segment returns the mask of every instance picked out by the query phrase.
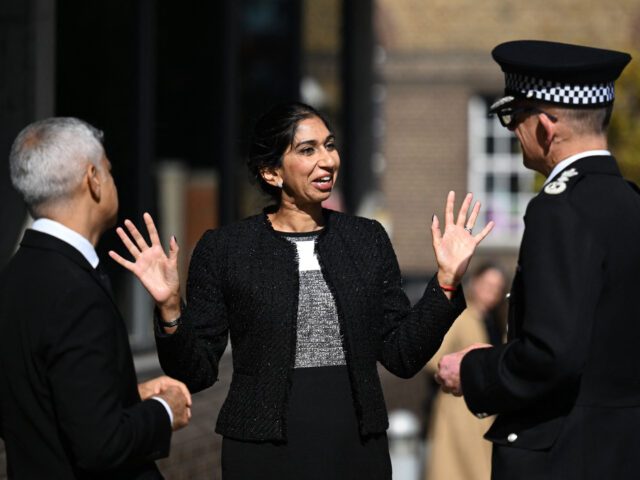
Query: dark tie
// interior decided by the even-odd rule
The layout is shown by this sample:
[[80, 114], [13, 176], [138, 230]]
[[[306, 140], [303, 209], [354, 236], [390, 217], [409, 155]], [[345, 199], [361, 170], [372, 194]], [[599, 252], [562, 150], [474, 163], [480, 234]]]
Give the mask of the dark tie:
[[102, 263], [99, 263], [95, 270], [99, 277], [101, 282], [110, 295], [113, 297], [113, 293], [111, 284], [110, 279], [103, 266]]

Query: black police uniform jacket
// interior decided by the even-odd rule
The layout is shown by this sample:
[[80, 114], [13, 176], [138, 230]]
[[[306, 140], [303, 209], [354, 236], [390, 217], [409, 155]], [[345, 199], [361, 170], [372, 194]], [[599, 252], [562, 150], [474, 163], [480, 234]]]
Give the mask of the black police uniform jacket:
[[[217, 379], [219, 361], [230, 335], [233, 364], [233, 374], [229, 392], [218, 416], [216, 432], [232, 438], [257, 441], [286, 439], [287, 403], [295, 355], [299, 276], [295, 246], [275, 232], [264, 213], [203, 234], [195, 249], [190, 264], [187, 288], [187, 305], [182, 314], [181, 324], [174, 334], [166, 336], [157, 331], [156, 340], [161, 364], [165, 372], [185, 382], [193, 393], [212, 385]], [[388, 425], [386, 410], [377, 370], [377, 360], [397, 376], [409, 377], [417, 373], [437, 350], [447, 330], [465, 306], [461, 290], [449, 301], [440, 289], [434, 276], [420, 299], [412, 309], [401, 287], [400, 271], [389, 239], [381, 225], [375, 221], [325, 210], [326, 225], [317, 239], [316, 246], [322, 273], [334, 297], [361, 435], [384, 432]]]
[[42, 232], [27, 229], [18, 251], [0, 275], [0, 435], [5, 441], [9, 479], [152, 479], [163, 478], [152, 460], [168, 456], [171, 434], [169, 417], [163, 406], [155, 400], [140, 401], [132, 356], [124, 323], [106, 285], [82, 254], [66, 242]]
[[494, 443], [493, 478], [597, 479], [612, 478], [640, 478], [640, 273], [640, 197], [636, 186], [622, 179], [614, 157], [596, 156], [578, 160], [559, 173], [529, 204], [525, 216], [525, 229], [510, 297], [508, 342], [501, 347], [473, 351], [466, 355], [461, 366], [462, 389], [469, 409], [479, 415], [499, 413], [498, 417], [485, 436]]

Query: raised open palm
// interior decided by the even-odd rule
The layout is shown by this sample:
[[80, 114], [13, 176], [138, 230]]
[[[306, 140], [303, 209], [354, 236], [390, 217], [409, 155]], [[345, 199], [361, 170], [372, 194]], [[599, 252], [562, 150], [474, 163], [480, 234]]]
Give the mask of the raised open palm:
[[122, 227], [118, 227], [116, 231], [121, 240], [132, 256], [134, 261], [127, 260], [113, 251], [109, 251], [110, 257], [137, 276], [141, 282], [160, 307], [168, 302], [177, 300], [179, 303], [179, 287], [180, 287], [177, 262], [179, 249], [175, 237], [171, 237], [169, 255], [167, 256], [161, 244], [156, 227], [150, 214], [144, 212], [143, 216], [151, 242], [150, 247], [134, 224], [128, 219], [124, 223], [134, 241], [132, 241]]
[[455, 193], [451, 190], [448, 195], [445, 210], [445, 221], [444, 232], [441, 232], [438, 217], [434, 215], [431, 226], [432, 234], [432, 241], [438, 265], [438, 279], [441, 285], [457, 287], [467, 269], [470, 260], [477, 246], [493, 228], [494, 222], [490, 221], [479, 234], [473, 235], [472, 230], [474, 226], [481, 206], [480, 202], [475, 202], [468, 220], [467, 217], [473, 196], [469, 193], [465, 198], [454, 223], [454, 209]]

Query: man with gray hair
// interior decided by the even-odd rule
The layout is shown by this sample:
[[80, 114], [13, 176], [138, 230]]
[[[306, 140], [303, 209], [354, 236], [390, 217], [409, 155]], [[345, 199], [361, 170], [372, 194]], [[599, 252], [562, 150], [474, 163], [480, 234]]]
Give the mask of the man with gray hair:
[[116, 224], [118, 207], [117, 191], [102, 144], [102, 133], [83, 121], [73, 118], [51, 118], [28, 125], [14, 141], [10, 156], [11, 182], [22, 196], [35, 222], [25, 233], [19, 249], [0, 276], [0, 435], [5, 441], [8, 478], [151, 479], [162, 478], [153, 460], [169, 455], [171, 432], [188, 424], [191, 401], [188, 389], [180, 382], [165, 376], [137, 384], [126, 328], [112, 296], [108, 281], [101, 271], [95, 247], [103, 232]]

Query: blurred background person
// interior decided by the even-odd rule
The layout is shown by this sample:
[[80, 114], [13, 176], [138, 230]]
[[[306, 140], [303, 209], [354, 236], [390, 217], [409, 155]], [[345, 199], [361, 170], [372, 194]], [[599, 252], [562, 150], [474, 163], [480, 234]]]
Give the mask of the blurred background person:
[[[479, 419], [468, 410], [462, 398], [446, 394], [437, 389], [430, 416], [428, 439], [429, 451], [425, 467], [425, 480], [489, 480], [491, 473], [491, 443], [482, 437], [491, 424], [492, 418]], [[426, 369], [431, 378], [437, 370], [438, 361], [443, 355], [460, 350], [473, 343], [486, 343], [497, 345], [503, 342], [505, 320], [503, 308], [506, 289], [506, 279], [503, 270], [495, 264], [485, 263], [474, 270], [468, 279], [466, 292], [467, 306], [446, 335], [440, 348], [428, 363]]]
[[391, 468], [386, 433], [388, 419], [377, 369], [377, 362], [396, 375], [407, 379], [419, 372], [438, 347], [444, 335], [466, 304], [458, 287], [477, 244], [491, 231], [492, 222], [474, 236], [472, 232], [481, 204], [471, 207], [472, 195], [467, 195], [454, 222], [454, 192], [448, 194], [442, 235], [438, 218], [432, 217], [433, 246], [440, 267], [413, 308], [401, 287], [401, 277], [394, 251], [383, 227], [376, 221], [324, 209], [321, 204], [328, 199], [337, 180], [340, 161], [334, 134], [326, 119], [312, 107], [298, 102], [278, 105], [257, 120], [247, 166], [261, 187], [276, 202], [261, 213], [222, 228], [205, 232], [192, 257], [188, 276], [186, 308], [181, 306], [175, 237], [171, 239], [169, 257], [164, 254], [151, 216], [144, 215], [151, 247], [130, 220], [124, 222], [134, 241], [120, 227], [117, 232], [135, 260], [130, 262], [111, 251], [112, 258], [137, 275], [157, 303], [156, 340], [163, 371], [181, 378], [194, 393], [210, 386], [218, 379], [218, 364], [230, 336], [234, 369], [230, 391], [218, 417], [216, 431], [223, 435], [222, 468], [224, 480], [253, 478], [272, 479], [391, 479]]

